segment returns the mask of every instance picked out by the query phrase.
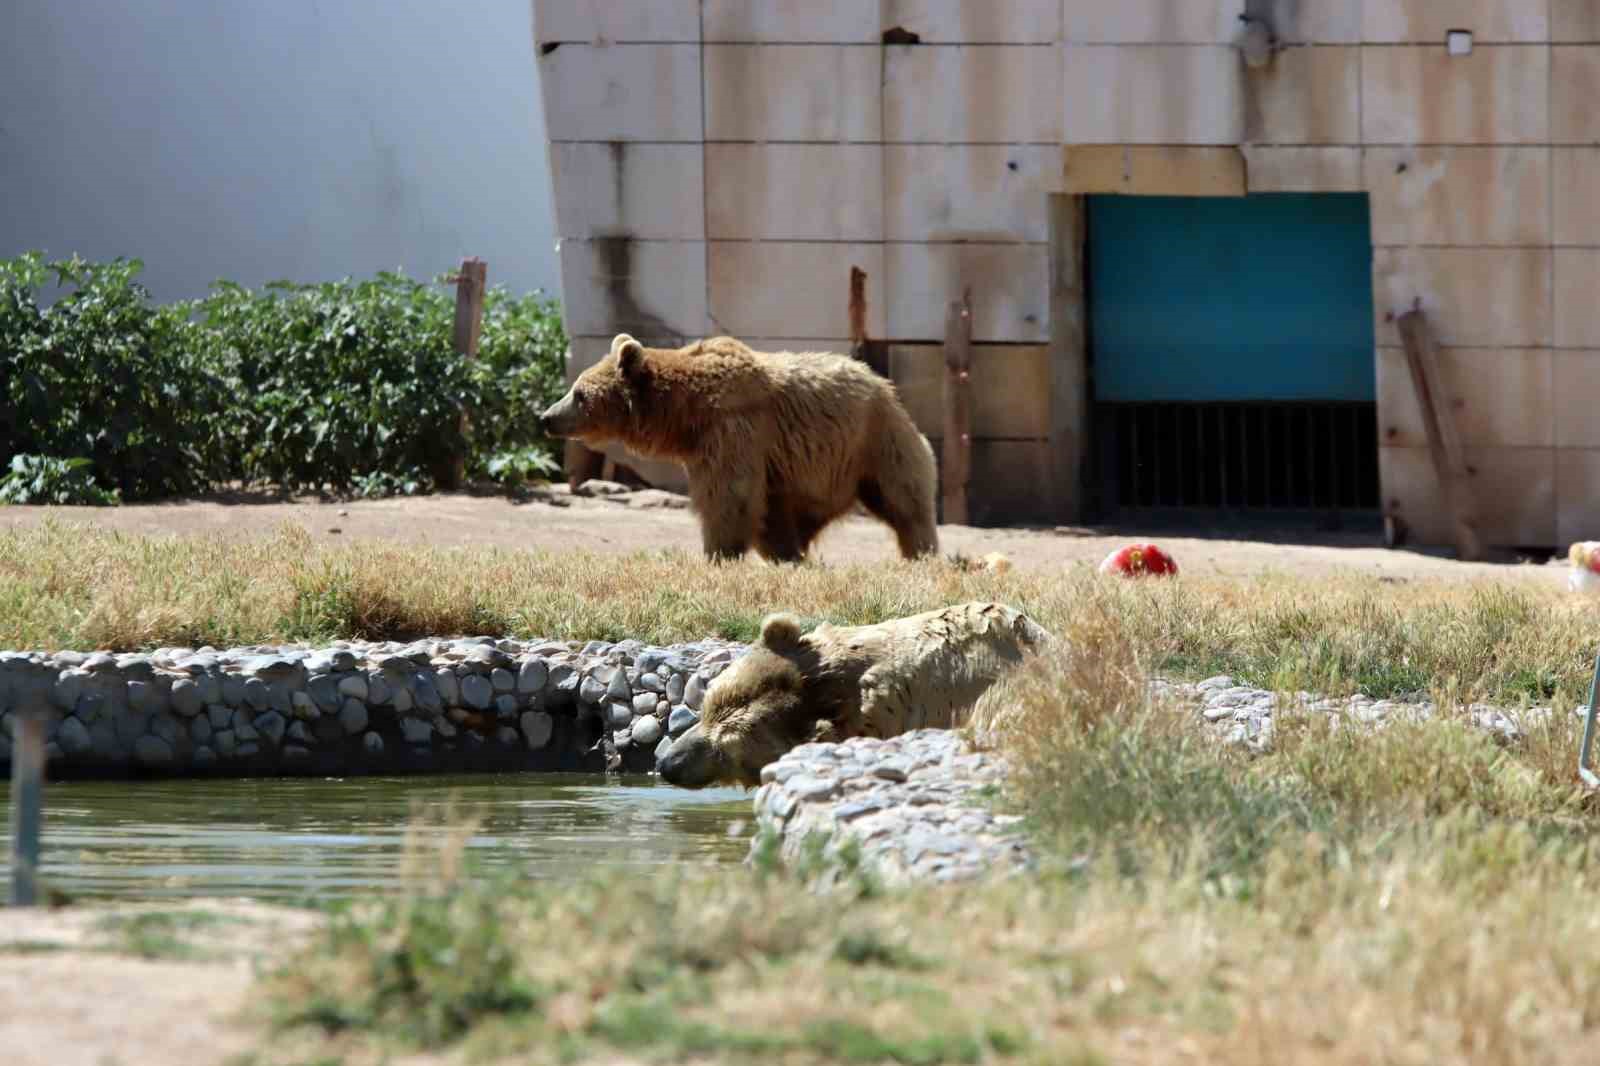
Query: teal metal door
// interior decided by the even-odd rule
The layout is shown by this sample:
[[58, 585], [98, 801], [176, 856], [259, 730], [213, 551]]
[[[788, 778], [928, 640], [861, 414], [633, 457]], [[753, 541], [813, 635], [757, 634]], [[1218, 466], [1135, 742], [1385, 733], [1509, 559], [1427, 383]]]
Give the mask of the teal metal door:
[[1365, 194], [1267, 194], [1236, 198], [1091, 196], [1088, 207], [1087, 281], [1093, 434], [1100, 485], [1090, 493], [1103, 512], [1180, 509], [1314, 512], [1321, 516], [1373, 511], [1378, 501], [1375, 359], [1369, 211]]
[[1095, 399], [1108, 402], [1313, 400], [1370, 401], [1375, 399], [1374, 340], [1369, 212], [1366, 194], [1260, 194], [1237, 198], [1095, 196], [1089, 202], [1090, 327], [1093, 342]]

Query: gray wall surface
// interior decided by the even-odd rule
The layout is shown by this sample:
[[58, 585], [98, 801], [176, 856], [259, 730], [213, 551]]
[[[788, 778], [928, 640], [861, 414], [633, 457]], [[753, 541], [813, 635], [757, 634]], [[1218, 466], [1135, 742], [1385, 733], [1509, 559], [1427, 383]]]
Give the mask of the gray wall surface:
[[488, 260], [490, 284], [557, 294], [559, 276], [543, 122], [528, 0], [272, 0], [5, 0], [0, 5], [0, 257], [38, 248], [50, 257], [136, 257], [145, 260], [144, 281], [158, 300], [200, 296], [219, 277], [253, 286], [274, 279], [321, 281], [396, 269], [427, 279], [473, 254]]

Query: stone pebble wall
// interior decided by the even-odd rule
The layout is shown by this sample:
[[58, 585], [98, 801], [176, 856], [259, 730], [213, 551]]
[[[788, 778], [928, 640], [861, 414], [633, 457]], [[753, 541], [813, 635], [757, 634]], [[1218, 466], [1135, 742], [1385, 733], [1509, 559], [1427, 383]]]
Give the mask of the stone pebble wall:
[[659, 648], [636, 642], [530, 642], [481, 637], [399, 643], [334, 642], [330, 647], [260, 646], [230, 650], [167, 648], [145, 654], [0, 652], [0, 764], [10, 764], [13, 717], [26, 707], [47, 711], [49, 772], [52, 776], [358, 774], [426, 769], [646, 771], [653, 768], [657, 749], [695, 723], [707, 683], [743, 651], [743, 646], [714, 639]]
[[[752, 857], [776, 840], [778, 858], [787, 866], [815, 873], [824, 885], [855, 868], [869, 868], [890, 885], [919, 880], [946, 882], [1031, 869], [1034, 861], [1020, 827], [1021, 817], [991, 809], [1006, 774], [1005, 762], [993, 753], [974, 751], [959, 731], [926, 729], [883, 740], [861, 737], [842, 742], [799, 745], [765, 768], [753, 802], [758, 832], [752, 846]], [[854, 862], [844, 858], [847, 849], [855, 852]]]
[[[780, 862], [808, 873], [825, 887], [864, 867], [889, 883], [964, 881], [983, 876], [1006, 876], [1036, 868], [1037, 861], [1016, 815], [996, 812], [1005, 806], [994, 802], [1008, 774], [1005, 761], [994, 753], [975, 750], [958, 731], [923, 730], [883, 741], [859, 738], [836, 744], [809, 744], [796, 747], [765, 769], [754, 802], [757, 832], [750, 855], [754, 861], [764, 848], [775, 847]], [[1259, 752], [1271, 747], [1276, 722], [1289, 715], [1323, 716], [1335, 727], [1371, 732], [1397, 722], [1425, 721], [1441, 714], [1432, 701], [1382, 700], [1360, 695], [1336, 699], [1308, 692], [1280, 694], [1219, 675], [1194, 684], [1154, 678], [1149, 685], [1152, 700], [1186, 719], [1218, 744]], [[1559, 713], [1551, 707], [1504, 708], [1474, 703], [1451, 717], [1512, 745]], [[1567, 713], [1582, 716], [1582, 705]]]

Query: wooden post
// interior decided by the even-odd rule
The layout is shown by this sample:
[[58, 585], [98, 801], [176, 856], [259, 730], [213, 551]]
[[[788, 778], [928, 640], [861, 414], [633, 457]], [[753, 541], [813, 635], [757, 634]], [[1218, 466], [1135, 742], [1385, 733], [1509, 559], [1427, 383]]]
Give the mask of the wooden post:
[[1435, 470], [1450, 518], [1458, 557], [1465, 561], [1483, 558], [1483, 549], [1477, 528], [1477, 517], [1468, 468], [1452, 410], [1442, 395], [1435, 339], [1421, 309], [1414, 309], [1401, 314], [1397, 319]]
[[942, 474], [943, 521], [948, 524], [966, 525], [969, 521], [968, 490], [971, 474], [971, 395], [970, 378], [971, 330], [970, 290], [963, 290], [961, 300], [952, 302], [948, 308], [944, 355], [947, 376], [944, 393], [943, 469]]
[[36, 708], [18, 710], [11, 715], [15, 724], [11, 762], [11, 861], [12, 871], [11, 904], [19, 907], [34, 906], [38, 900], [43, 771], [46, 757], [46, 720], [44, 711]]
[[866, 307], [866, 285], [867, 275], [860, 268], [852, 266], [850, 270], [850, 287], [848, 309], [848, 317], [853, 358], [867, 362]]
[[[477, 256], [463, 260], [457, 274], [453, 275], [457, 290], [452, 340], [453, 349], [467, 359], [475, 358], [478, 350], [486, 288], [487, 264]], [[451, 444], [447, 455], [436, 474], [440, 487], [449, 490], [459, 489], [465, 480], [465, 455], [471, 419], [465, 411], [461, 415], [458, 430], [458, 439]]]
[[1084, 254], [1086, 231], [1086, 210], [1084, 196], [1049, 195], [1050, 315], [1049, 337], [1050, 379], [1049, 413], [1050, 509], [1057, 523], [1077, 523], [1083, 518], [1088, 409]]

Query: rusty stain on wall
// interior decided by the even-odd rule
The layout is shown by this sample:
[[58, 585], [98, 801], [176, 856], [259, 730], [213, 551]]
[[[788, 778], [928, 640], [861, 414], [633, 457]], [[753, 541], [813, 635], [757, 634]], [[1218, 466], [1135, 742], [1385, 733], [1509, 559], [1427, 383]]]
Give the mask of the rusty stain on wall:
[[[643, 306], [634, 290], [633, 248], [634, 236], [624, 227], [595, 237], [594, 242], [605, 285], [604, 300], [615, 332], [630, 332], [650, 340], [682, 342], [683, 338], [674, 332], [661, 317]], [[613, 141], [608, 144], [612, 162], [613, 198], [617, 218], [624, 218], [623, 193], [628, 156], [626, 143]]]

